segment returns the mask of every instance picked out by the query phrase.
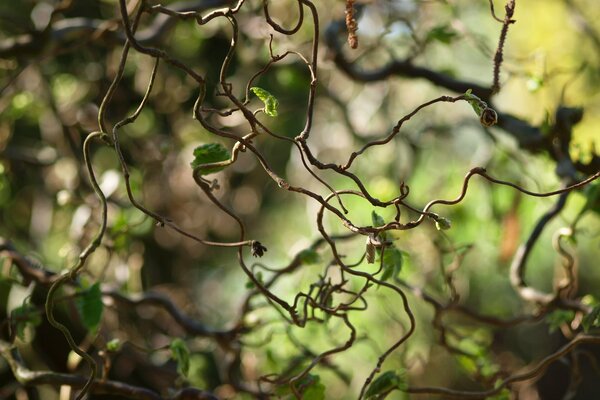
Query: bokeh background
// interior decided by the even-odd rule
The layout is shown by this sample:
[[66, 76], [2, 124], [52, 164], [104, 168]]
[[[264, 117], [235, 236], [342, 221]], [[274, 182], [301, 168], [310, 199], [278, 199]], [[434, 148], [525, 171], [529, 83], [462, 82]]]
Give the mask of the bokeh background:
[[[116, 71], [122, 46], [114, 37], [120, 30], [115, 0], [76, 1], [56, 18], [55, 26], [73, 17], [103, 21], [107, 33], [46, 40], [41, 35], [34, 50], [0, 54], [0, 236], [11, 241], [18, 250], [56, 273], [70, 268], [95, 233], [99, 222], [99, 204], [88, 182], [81, 151], [83, 138], [97, 127], [98, 108]], [[82, 279], [131, 295], [152, 291], [166, 295], [183, 311], [212, 327], [226, 329], [239, 318], [240, 306], [251, 290], [237, 260], [236, 250], [206, 247], [156, 223], [129, 204], [116, 153], [109, 145], [93, 145], [91, 160], [109, 204], [107, 233], [100, 248], [89, 259]], [[451, 278], [465, 307], [503, 319], [534, 312], [535, 307], [522, 301], [510, 285], [508, 271], [513, 255], [542, 214], [554, 204], [554, 198], [535, 198], [474, 178], [464, 201], [454, 207], [436, 207], [434, 211], [452, 221], [452, 229], [439, 232], [431, 221], [414, 230], [391, 234], [404, 255], [401, 278], [442, 301], [450, 295], [446, 280]], [[599, 146], [600, 9], [594, 0], [534, 0], [518, 2], [505, 47], [501, 90], [493, 105], [538, 127], [551, 122], [558, 105], [584, 107], [584, 118], [575, 128], [570, 150], [573, 159], [585, 162]], [[560, 187], [555, 164], [546, 154], [526, 152], [508, 135], [498, 128], [483, 129], [467, 102], [435, 104], [413, 117], [390, 144], [370, 149], [351, 168], [373, 194], [386, 200], [397, 196], [400, 181], [410, 186], [410, 203], [419, 208], [432, 199], [457, 197], [467, 170], [483, 165], [491, 175], [543, 193]], [[136, 122], [123, 128], [119, 136], [136, 195], [144, 205], [204, 239], [237, 241], [238, 229], [233, 220], [215, 208], [194, 183], [190, 165], [196, 145], [216, 142], [232, 146], [204, 130], [191, 114], [198, 91], [189, 76], [161, 62], [151, 96]], [[491, 17], [488, 1], [395, 1], [364, 1], [359, 20], [359, 48], [342, 50], [365, 69], [374, 68], [393, 58], [411, 57], [414, 63], [486, 86], [492, 84], [492, 61], [501, 25]], [[454, 346], [479, 356], [473, 358], [448, 353], [440, 344], [440, 332], [432, 326], [432, 307], [408, 294], [417, 319], [417, 332], [385, 363], [385, 369], [405, 369], [410, 385], [431, 385], [473, 390], [480, 388], [473, 375], [525, 368], [567, 342], [561, 331], [547, 319], [506, 328], [489, 327], [452, 314], [444, 318]], [[388, 134], [396, 121], [424, 102], [449, 92], [420, 79], [394, 77], [367, 84], [354, 81], [335, 68], [330, 49], [322, 41], [319, 50], [318, 88], [310, 146], [321, 161], [342, 164], [361, 144]], [[279, 189], [248, 151], [235, 164], [213, 176], [221, 184], [216, 196], [243, 218], [250, 236], [269, 248], [261, 263], [279, 269], [319, 237], [315, 221], [318, 204], [309, 198]], [[336, 368], [316, 367], [328, 399], [354, 399], [380, 354], [406, 332], [407, 321], [396, 295], [380, 289], [368, 292], [368, 310], [350, 315], [359, 333], [356, 345], [329, 360]], [[240, 375], [249, 383], [268, 373], [281, 373], [306, 352], [319, 353], [348, 339], [348, 331], [341, 323], [309, 324], [303, 329], [288, 326], [264, 299], [256, 298], [255, 310], [245, 316], [248, 321], [261, 321], [262, 327], [244, 336]], [[193, 21], [178, 21], [160, 37], [159, 46], [207, 78], [206, 106], [223, 106], [216, 93], [221, 64], [229, 48], [231, 29], [223, 18], [200, 27]], [[293, 139], [304, 127], [310, 74], [299, 57], [289, 57], [275, 65], [254, 84], [270, 91], [279, 100], [279, 117], [259, 117], [271, 130]], [[265, 23], [261, 1], [248, 1], [237, 16], [240, 38], [227, 75], [237, 94], [242, 94], [247, 81], [269, 61], [268, 42], [273, 30]], [[185, 333], [154, 308], [134, 316], [106, 306], [100, 335], [157, 349]], [[534, 248], [525, 277], [531, 285], [550, 292], [562, 261], [551, 244], [557, 230], [574, 222], [587, 202], [584, 192], [571, 195], [564, 212], [549, 225]], [[568, 247], [576, 255], [580, 279], [578, 296], [597, 296], [600, 285], [599, 213], [587, 212], [578, 221], [576, 241]], [[218, 370], [224, 351], [210, 339], [187, 337], [192, 356], [188, 383], [228, 398], [252, 398], [234, 389]], [[145, 92], [154, 60], [133, 50], [126, 63], [124, 76], [106, 112], [110, 126], [135, 110]], [[0, 43], [44, 29], [55, 2], [1, 0], [0, 5]], [[326, 195], [325, 188], [304, 170], [296, 147], [262, 135], [254, 141], [276, 172], [290, 182]], [[44, 346], [66, 347], [60, 336], [33, 329], [19, 345], [29, 362], [41, 369], [65, 369], [64, 354], [55, 356]], [[522, 385], [521, 399], [562, 399], [568, 388], [571, 363], [557, 362], [537, 381]], [[330, 260], [330, 253], [323, 246], [316, 261], [279, 280], [272, 291], [290, 302], [298, 291], [306, 291]], [[573, 400], [599, 397], [597, 348], [589, 347], [590, 357], [581, 361], [583, 380]], [[273, 47], [276, 54], [292, 49], [309, 57], [313, 23], [307, 20], [295, 36], [274, 35]], [[5, 282], [0, 299], [0, 318], [4, 319], [37, 288]], [[344, 18], [344, 3], [340, 1], [317, 1], [322, 36], [330, 23]], [[294, 0], [270, 3], [271, 16], [284, 26], [292, 26], [298, 15]], [[373, 207], [365, 201], [347, 197], [348, 217], [360, 225], [370, 225]], [[0, 388], [11, 398], [27, 398], [0, 359]], [[339, 245], [347, 260], [358, 260], [365, 251], [362, 235]], [[119, 377], [162, 390], [148, 371], [126, 370]], [[239, 134], [248, 134], [244, 119], [213, 116], [211, 121]], [[354, 188], [350, 181], [328, 171], [320, 175], [337, 189]], [[168, 351], [144, 353], [156, 368], [172, 363]], [[0, 258], [3, 282], [17, 278], [11, 264]], [[337, 218], [325, 218], [329, 233], [348, 232]], [[56, 389], [41, 387], [42, 399], [59, 398]], [[394, 217], [393, 208], [376, 210], [388, 221]], [[151, 26], [154, 16], [142, 17], [139, 30]], [[502, 19], [504, 3], [495, 0], [496, 12]], [[389, 398], [410, 398], [396, 391]], [[263, 107], [254, 97], [254, 110]]]

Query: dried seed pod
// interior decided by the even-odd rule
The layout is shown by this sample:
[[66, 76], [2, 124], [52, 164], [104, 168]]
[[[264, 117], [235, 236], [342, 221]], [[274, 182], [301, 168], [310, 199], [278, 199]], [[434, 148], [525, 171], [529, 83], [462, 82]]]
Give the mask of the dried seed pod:
[[264, 246], [258, 241], [252, 241], [251, 246], [251, 252], [254, 257], [262, 257], [267, 250], [268, 249]]
[[373, 241], [371, 236], [369, 235], [366, 240], [366, 257], [367, 263], [372, 264], [376, 261], [375, 260], [376, 247]]

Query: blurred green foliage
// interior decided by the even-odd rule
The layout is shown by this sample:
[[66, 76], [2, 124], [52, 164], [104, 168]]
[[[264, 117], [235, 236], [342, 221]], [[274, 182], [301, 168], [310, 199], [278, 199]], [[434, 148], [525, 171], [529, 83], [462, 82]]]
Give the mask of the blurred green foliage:
[[[0, 58], [0, 236], [11, 241], [17, 249], [56, 273], [72, 266], [99, 226], [99, 205], [90, 187], [81, 152], [84, 137], [97, 128], [97, 112], [115, 71], [122, 47], [109, 40], [67, 41], [60, 50], [48, 48], [32, 56]], [[434, 206], [438, 220], [428, 219], [417, 230], [389, 231], [379, 239], [390, 243], [372, 264], [356, 261], [355, 271], [375, 273], [381, 265], [379, 280], [417, 286], [444, 303], [453, 296], [460, 306], [501, 319], [534, 312], [535, 306], [522, 302], [510, 284], [508, 269], [518, 246], [556, 200], [532, 198], [474, 177], [464, 201], [455, 206]], [[225, 329], [238, 319], [240, 303], [255, 287], [239, 267], [234, 250], [203, 246], [154, 222], [129, 203], [118, 159], [111, 147], [92, 145], [93, 169], [108, 197], [108, 229], [101, 247], [87, 262], [85, 277], [132, 295], [159, 290], [208, 325]], [[539, 193], [559, 187], [554, 162], [544, 155], [525, 152], [499, 128], [483, 131], [468, 104], [440, 103], [414, 116], [390, 144], [368, 149], [351, 168], [373, 195], [387, 200], [399, 195], [400, 181], [410, 186], [409, 203], [418, 209], [434, 198], [452, 199], [459, 195], [465, 173], [474, 166], [485, 166], [491, 174]], [[236, 222], [214, 207], [193, 182], [191, 167], [229, 159], [233, 142], [208, 145], [216, 139], [192, 117], [198, 87], [178, 69], [161, 62], [152, 95], [136, 121], [117, 132], [130, 173], [134, 195], [141, 203], [208, 241], [237, 241], [239, 234]], [[576, 126], [569, 151], [574, 160], [588, 161], [598, 147], [600, 53], [576, 19], [568, 1], [551, 0], [519, 3], [506, 47], [502, 89], [494, 103], [498, 109], [540, 125], [562, 104], [584, 107], [585, 118]], [[561, 327], [572, 323], [576, 313], [559, 309], [531, 325], [505, 328], [485, 326], [450, 312], [441, 322], [454, 353], [440, 343], [440, 331], [433, 328], [433, 310], [415, 293], [406, 292], [418, 325], [414, 336], [385, 362], [384, 372], [367, 388], [367, 397], [416, 384], [477, 390], [476, 378], [494, 382], [501, 370], [522, 368], [562, 344]], [[366, 2], [359, 23], [360, 51], [353, 56], [366, 68], [378, 66], [396, 56], [408, 54], [414, 62], [486, 85], [491, 79], [493, 49], [501, 26], [490, 17], [488, 2], [454, 1]], [[289, 302], [298, 291], [308, 292], [317, 277], [332, 278], [330, 251], [310, 245], [319, 235], [315, 222], [317, 204], [309, 198], [280, 190], [249, 152], [243, 152], [231, 167], [210, 169], [221, 186], [215, 196], [244, 219], [249, 235], [269, 247], [266, 256], [252, 266], [256, 278], [264, 284], [298, 254], [303, 266], [271, 288]], [[448, 92], [422, 80], [393, 78], [370, 84], [355, 83], [335, 67], [322, 48], [314, 119], [309, 144], [321, 161], [339, 164], [368, 141], [388, 134], [394, 123], [421, 103]], [[322, 364], [295, 384], [304, 399], [353, 399], [380, 355], [406, 333], [408, 321], [397, 295], [381, 288], [368, 292], [368, 311], [349, 316], [359, 334], [356, 346], [329, 359], [339, 370]], [[265, 374], [297, 371], [295, 361], [343, 345], [351, 332], [337, 318], [324, 325], [309, 321], [305, 327], [290, 326], [264, 298], [256, 298], [244, 321], [261, 327], [244, 335], [239, 375], [252, 382]], [[571, 196], [563, 213], [547, 227], [532, 252], [525, 278], [530, 285], [548, 292], [554, 288], [561, 259], [552, 246], [553, 233], [576, 222], [576, 242], [567, 246], [577, 257], [579, 279], [578, 296], [597, 293], [600, 287], [598, 182]], [[272, 131], [291, 139], [303, 131], [311, 77], [302, 59], [290, 56], [252, 82], [250, 108], [265, 112], [257, 118]], [[161, 41], [170, 54], [200, 72], [207, 82], [205, 107], [224, 106], [218, 80], [229, 46], [231, 29], [223, 20], [204, 26], [181, 20]], [[269, 30], [260, 13], [261, 2], [253, 1], [239, 15], [239, 46], [226, 73], [240, 99], [252, 75], [269, 63]], [[99, 283], [77, 293], [81, 322], [86, 329], [98, 326], [151, 350], [166, 345], [166, 338], [181, 336], [181, 330], [167, 325], [159, 333], [135, 332], [135, 316], [117, 318], [114, 310], [103, 309]], [[217, 370], [221, 349], [203, 339], [191, 339], [189, 346], [177, 337], [168, 345], [180, 376], [228, 398], [229, 385]], [[143, 97], [154, 62], [148, 56], [133, 53], [106, 112], [110, 126], [133, 112]], [[327, 196], [327, 191], [306, 172], [296, 149], [287, 142], [264, 135], [253, 140], [274, 171], [288, 181]], [[9, 290], [8, 277], [14, 277], [13, 265], [0, 256], [1, 314], [16, 321], [17, 334], [24, 346], [32, 346], [35, 338], [25, 334], [25, 327], [40, 325], [40, 315], [21, 292], [9, 300]], [[51, 1], [0, 2], [0, 41], [34, 31], [34, 9]], [[395, 208], [376, 209], [364, 199], [344, 196], [349, 218], [357, 224], [379, 226], [394, 220]], [[77, 1], [61, 18], [85, 17], [105, 21], [118, 15], [116, 1]], [[310, 48], [311, 24], [307, 22], [293, 38], [277, 37], [271, 43], [277, 54], [293, 49], [305, 54]], [[297, 17], [294, 1], [280, 1], [269, 5], [280, 24], [291, 27]], [[366, 249], [364, 236], [338, 243], [345, 261], [360, 260]], [[342, 2], [316, 2], [322, 26], [343, 17]], [[215, 114], [210, 121], [239, 136], [249, 133], [242, 121]], [[593, 0], [575, 1], [597, 33], [600, 10]], [[349, 180], [327, 171], [319, 174], [336, 189], [354, 188]], [[332, 234], [348, 233], [339, 219], [325, 215], [325, 228]], [[582, 322], [586, 331], [598, 328], [598, 305]], [[359, 291], [365, 281], [346, 276], [352, 289]], [[600, 396], [598, 385], [576, 398]], [[282, 384], [277, 394], [291, 397], [291, 386]], [[140, 30], [150, 26], [152, 17], [143, 17]], [[418, 215], [411, 212], [401, 216], [403, 222]], [[394, 390], [389, 398], [409, 398]], [[159, 353], [153, 364], [168, 363]]]

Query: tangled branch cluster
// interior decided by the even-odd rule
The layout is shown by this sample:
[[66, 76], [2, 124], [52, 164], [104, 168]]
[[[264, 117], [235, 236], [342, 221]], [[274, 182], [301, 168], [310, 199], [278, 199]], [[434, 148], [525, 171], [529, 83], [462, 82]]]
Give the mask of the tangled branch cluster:
[[[67, 0], [53, 9], [43, 30], [3, 43], [0, 58], [21, 60], [50, 44], [63, 51], [68, 35], [77, 35], [83, 41], [101, 40], [123, 46], [110, 83], [97, 110], [97, 128], [85, 137], [81, 159], [98, 204], [98, 226], [95, 234], [66, 273], [58, 273], [50, 266], [38, 265], [6, 239], [0, 243], [0, 254], [18, 273], [22, 284], [34, 283], [45, 289], [44, 309], [36, 309], [64, 336], [70, 348], [88, 364], [68, 374], [29, 368], [16, 347], [18, 320], [14, 313], [4, 321], [0, 351], [20, 385], [27, 387], [46, 385], [71, 387], [78, 399], [103, 394], [139, 399], [217, 398], [208, 388], [195, 389], [179, 382], [171, 393], [159, 394], [143, 386], [110, 380], [112, 360], [129, 351], [144, 354], [155, 350], [109, 347], [110, 333], [102, 329], [82, 342], [71, 325], [57, 317], [58, 304], [73, 301], [82, 288], [87, 262], [108, 241], [110, 200], [99, 182], [93, 157], [95, 147], [109, 147], [117, 156], [129, 203], [157, 223], [155, 228], [175, 231], [200, 245], [237, 250], [237, 263], [248, 279], [249, 290], [228, 329], [211, 329], [184, 312], [167, 296], [146, 292], [137, 297], [126, 295], [108, 285], [100, 285], [103, 302], [121, 312], [133, 312], [144, 307], [161, 310], [178, 325], [187, 339], [204, 338], [219, 348], [221, 376], [234, 393], [243, 393], [259, 399], [279, 396], [306, 397], [320, 386], [315, 370], [329, 370], [348, 386], [351, 380], [335, 358], [369, 339], [354, 321], [356, 316], [371, 312], [375, 294], [386, 291], [394, 295], [394, 313], [403, 328], [393, 331], [393, 343], [380, 351], [378, 358], [361, 360], [370, 365], [370, 373], [360, 379], [358, 399], [382, 397], [397, 389], [409, 394], [453, 398], [483, 398], [519, 392], [519, 384], [539, 378], [551, 364], [571, 354], [582, 345], [600, 343], [600, 337], [584, 327], [583, 320], [594, 326], [596, 309], [579, 294], [575, 257], [564, 248], [564, 240], [574, 236], [577, 221], [556, 235], [555, 247], [563, 262], [564, 277], [549, 293], [528, 284], [525, 278], [529, 257], [544, 228], [563, 211], [568, 197], [600, 178], [600, 158], [595, 154], [585, 162], [571, 160], [569, 150], [573, 127], [582, 119], [582, 110], [563, 106], [557, 110], [549, 133], [494, 107], [494, 95], [500, 91], [503, 53], [517, 2], [508, 0], [504, 18], [497, 18], [492, 5], [492, 16], [502, 24], [496, 54], [490, 62], [493, 80], [490, 88], [415, 64], [412, 57], [391, 59], [386, 65], [375, 67], [350, 58], [343, 45], [345, 36], [351, 48], [358, 48], [357, 23], [360, 13], [372, 5], [363, 3], [357, 11], [353, 0], [346, 1], [346, 10], [339, 6], [338, 19], [324, 27], [317, 4], [310, 0], [293, 0], [295, 19], [288, 29], [273, 16], [272, 4], [265, 0], [259, 6], [249, 1], [202, 0], [163, 6], [146, 0], [134, 1], [118, 0], [118, 15], [108, 21], [57, 18], [72, 6]], [[463, 304], [453, 278], [465, 253], [452, 248], [453, 263], [445, 268], [443, 279], [449, 297], [442, 300], [393, 271], [393, 257], [403, 257], [394, 243], [396, 232], [417, 230], [431, 222], [441, 230], [450, 229], [450, 221], [437, 213], [464, 202], [473, 178], [535, 198], [556, 197], [556, 204], [542, 216], [511, 259], [510, 282], [523, 301], [534, 310], [506, 320], [475, 311]], [[546, 154], [556, 165], [563, 187], [549, 192], [537, 192], [496, 177], [497, 173], [478, 166], [468, 170], [452, 199], [433, 198], [421, 205], [403, 181], [392, 198], [377, 197], [355, 167], [364, 154], [392, 143], [407, 122], [429, 107], [445, 107], [450, 112], [461, 103], [473, 108], [484, 130], [493, 125], [514, 138], [523, 150]], [[237, 238], [228, 242], [199, 235], [148, 204], [132, 181], [131, 164], [123, 144], [126, 128], [135, 124], [149, 104], [157, 78], [165, 68], [181, 74], [194, 94], [193, 119], [223, 146], [199, 147], [190, 172], [196, 185], [212, 204], [211, 213], [223, 213], [236, 224]], [[414, 302], [426, 304], [434, 311], [430, 326], [437, 332], [439, 343], [449, 353], [478, 362], [480, 356], [456, 345], [465, 335], [445, 320], [457, 314], [471, 323], [502, 329], [542, 320], [558, 311], [573, 313], [573, 318], [561, 324], [567, 343], [519, 372], [501, 369], [486, 375], [479, 364], [472, 377], [479, 385], [471, 389], [411, 385], [400, 373], [385, 371], [384, 364], [407, 347], [417, 328]], [[316, 100], [320, 86], [325, 39], [327, 58], [352, 81], [364, 83], [385, 80], [395, 76], [424, 80], [455, 95], [443, 95], [422, 103], [404, 116], [382, 137], [366, 140], [341, 163], [328, 162], [313, 148], [312, 137], [327, 134], [315, 128]], [[283, 267], [250, 261], [272, 250], [264, 238], [250, 237], [243, 216], [221, 198], [222, 182], [206, 176], [235, 166], [243, 154], [250, 154], [280, 190], [307, 197], [317, 207], [314, 221], [321, 236]], [[199, 30], [227, 25], [228, 45], [215, 81], [196, 66], [175, 57], [161, 40], [164, 31], [191, 20]], [[288, 132], [270, 122], [278, 115], [279, 99], [257, 85], [274, 69], [295, 59], [309, 75], [305, 108], [300, 132]], [[243, 371], [241, 359], [250, 345], [248, 337], [275, 324], [282, 324], [301, 355], [272, 374], [251, 378]], [[246, 82], [236, 78], [234, 60], [246, 39], [240, 32], [240, 16], [254, 15], [253, 22], [273, 32], [263, 48], [268, 49], [268, 59]], [[124, 78], [128, 62], [141, 55], [154, 63], [135, 112], [113, 124], [109, 111], [118, 101], [119, 91], [132, 84]], [[273, 166], [272, 155], [264, 149], [267, 142], [284, 142], [300, 160], [305, 175], [319, 185], [298, 185]], [[335, 327], [337, 335], [330, 348], [317, 352], [294, 337], [290, 330], [311, 325]], [[291, 296], [276, 288], [312, 263], [320, 264], [309, 285]], [[371, 225], [352, 217], [352, 201], [357, 198], [376, 209], [394, 209], [394, 217], [387, 221], [374, 211]], [[256, 321], [249, 317], [261, 307], [269, 307], [278, 314], [276, 322]], [[274, 51], [309, 31], [309, 45], [278, 52]], [[348, 243], [362, 248], [359, 258], [348, 257], [341, 248]], [[334, 234], [330, 226], [338, 224], [346, 228], [343, 234]], [[3, 88], [6, 92], [18, 79], [18, 74]]]

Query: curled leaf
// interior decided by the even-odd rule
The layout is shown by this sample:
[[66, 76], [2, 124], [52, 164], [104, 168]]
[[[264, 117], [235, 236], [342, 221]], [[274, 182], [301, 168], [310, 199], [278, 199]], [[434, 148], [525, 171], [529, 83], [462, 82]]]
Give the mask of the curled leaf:
[[275, 118], [278, 114], [278, 100], [270, 93], [266, 90], [259, 87], [251, 87], [250, 90], [265, 104], [264, 110], [265, 114]]
[[489, 107], [488, 107], [487, 103], [482, 100], [477, 96], [473, 94], [471, 88], [464, 93], [464, 98], [471, 106], [479, 118], [482, 125], [487, 127], [492, 126], [496, 124], [498, 120], [498, 116], [495, 110]]

